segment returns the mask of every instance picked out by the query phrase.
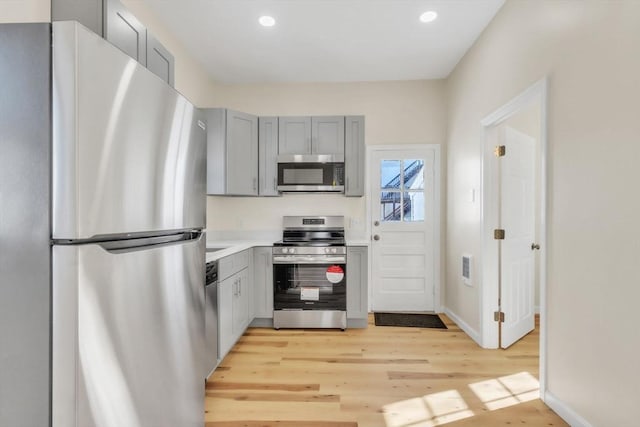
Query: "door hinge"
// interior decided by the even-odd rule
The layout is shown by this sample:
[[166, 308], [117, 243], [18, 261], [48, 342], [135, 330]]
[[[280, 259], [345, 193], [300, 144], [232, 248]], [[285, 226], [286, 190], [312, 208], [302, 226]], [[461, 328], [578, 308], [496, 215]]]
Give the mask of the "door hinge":
[[505, 230], [503, 229], [494, 229], [494, 239], [497, 240], [504, 240], [505, 238]]
[[502, 145], [500, 146], [496, 146], [494, 150], [494, 153], [496, 157], [501, 157], [505, 156], [506, 152], [506, 146]]
[[494, 312], [494, 321], [504, 323], [505, 319], [505, 315], [504, 312], [499, 311], [495, 311], [497, 312]]

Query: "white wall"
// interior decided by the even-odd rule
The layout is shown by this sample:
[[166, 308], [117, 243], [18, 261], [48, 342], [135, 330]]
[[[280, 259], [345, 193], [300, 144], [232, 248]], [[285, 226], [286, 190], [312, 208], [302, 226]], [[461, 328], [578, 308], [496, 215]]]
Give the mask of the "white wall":
[[[215, 98], [207, 104], [211, 107], [226, 107], [258, 115], [365, 115], [365, 141], [367, 145], [392, 144], [414, 144], [418, 143], [441, 144], [445, 142], [445, 106], [443, 81], [406, 81], [400, 82], [323, 83], [311, 84], [265, 84], [220, 86]], [[303, 194], [305, 195], [286, 195], [280, 198], [222, 197], [208, 197], [207, 229], [216, 231], [243, 230], [280, 230], [283, 215], [326, 214], [343, 215], [358, 222], [356, 226], [346, 229], [350, 237], [364, 237], [366, 209], [366, 198], [349, 198], [341, 196]]]
[[51, 10], [51, 0], [0, 0], [0, 23], [40, 22], [50, 22]]
[[479, 330], [478, 289], [458, 286], [452, 264], [463, 253], [479, 254], [481, 246], [480, 206], [468, 204], [467, 192], [470, 187], [480, 188], [482, 131], [479, 121], [545, 75], [549, 76], [548, 278], [547, 305], [548, 319], [547, 387], [550, 395], [594, 426], [631, 426], [637, 424], [636, 408], [640, 381], [640, 370], [637, 360], [640, 348], [636, 325], [640, 286], [635, 269], [640, 251], [640, 199], [634, 190], [634, 184], [639, 182], [640, 136], [640, 53], [640, 2], [633, 0], [608, 1], [588, 0], [509, 0], [448, 79], [448, 200], [446, 305], [464, 321]]
[[211, 79], [204, 69], [186, 49], [182, 43], [170, 32], [166, 28], [144, 1], [138, 0], [120, 0], [145, 26], [172, 54], [175, 59], [175, 88], [188, 99], [197, 106], [203, 106], [211, 99], [215, 99], [218, 86]]

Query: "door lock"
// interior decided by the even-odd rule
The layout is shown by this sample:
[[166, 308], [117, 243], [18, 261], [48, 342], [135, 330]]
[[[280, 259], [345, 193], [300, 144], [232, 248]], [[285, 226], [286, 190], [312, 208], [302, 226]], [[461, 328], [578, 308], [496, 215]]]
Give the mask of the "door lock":
[[532, 243], [531, 246], [531, 250], [538, 250], [540, 249], [540, 245], [535, 243]]
[[380, 236], [379, 235], [375, 235], [374, 234], [373, 239], [376, 241], [380, 240]]
[[374, 224], [374, 226], [379, 226], [380, 224], [380, 222], [379, 221], [375, 221]]

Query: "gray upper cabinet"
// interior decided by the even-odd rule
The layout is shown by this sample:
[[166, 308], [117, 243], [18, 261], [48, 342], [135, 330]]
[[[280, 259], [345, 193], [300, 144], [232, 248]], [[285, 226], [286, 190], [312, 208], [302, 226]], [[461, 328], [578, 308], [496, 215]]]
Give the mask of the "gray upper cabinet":
[[365, 153], [364, 130], [364, 116], [347, 116], [345, 119], [345, 195], [348, 196], [360, 197], [364, 195], [365, 181]]
[[344, 154], [344, 149], [345, 136], [344, 132], [345, 126], [344, 116], [328, 116], [306, 117], [279, 117], [279, 126], [278, 154]]
[[119, 0], [51, 0], [51, 11], [52, 21], [75, 20], [101, 36], [159, 76], [173, 87], [174, 81], [174, 58], [137, 19]]
[[105, 0], [104, 5], [104, 38], [142, 64], [146, 66], [147, 62], [147, 39], [146, 28], [139, 22], [135, 16], [131, 13], [117, 0]]
[[259, 196], [278, 196], [277, 185], [277, 166], [278, 144], [278, 117], [259, 117], [259, 136], [258, 140], [259, 148], [259, 164], [258, 168], [259, 176]]
[[279, 117], [279, 123], [278, 154], [307, 154], [311, 153], [311, 117]]
[[327, 116], [325, 117], [312, 117], [311, 122], [311, 154], [343, 154], [345, 150], [345, 116]]
[[147, 56], [146, 63], [147, 68], [166, 82], [173, 87], [175, 78], [174, 73], [175, 60], [173, 56], [151, 33], [147, 32], [147, 48], [146, 52]]
[[227, 109], [206, 109], [207, 123], [207, 193], [213, 195], [258, 195], [258, 118], [252, 115]]

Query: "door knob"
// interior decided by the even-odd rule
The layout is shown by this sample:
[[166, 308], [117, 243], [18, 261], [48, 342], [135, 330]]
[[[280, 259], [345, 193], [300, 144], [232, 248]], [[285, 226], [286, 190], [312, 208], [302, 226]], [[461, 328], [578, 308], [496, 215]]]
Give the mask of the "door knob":
[[540, 249], [540, 245], [535, 243], [532, 243], [531, 246], [531, 250], [538, 250]]
[[374, 234], [373, 239], [376, 241], [380, 240], [380, 236], [379, 235], [375, 235]]
[[380, 222], [378, 221], [374, 221], [374, 226], [379, 226], [380, 224]]

